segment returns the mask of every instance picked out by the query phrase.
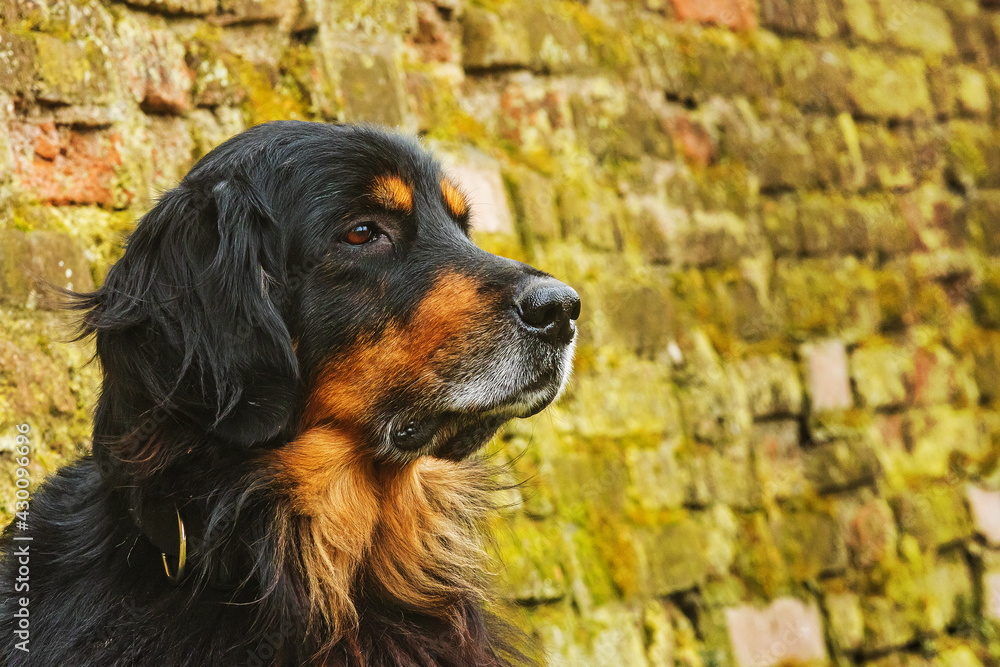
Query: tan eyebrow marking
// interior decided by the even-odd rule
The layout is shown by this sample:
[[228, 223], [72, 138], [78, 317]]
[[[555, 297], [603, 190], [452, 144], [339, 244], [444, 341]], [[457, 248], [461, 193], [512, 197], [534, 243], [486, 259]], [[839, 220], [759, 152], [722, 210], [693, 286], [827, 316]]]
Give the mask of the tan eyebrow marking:
[[459, 189], [446, 178], [442, 178], [440, 184], [441, 189], [444, 201], [448, 209], [455, 217], [459, 218], [463, 217], [468, 213], [469, 207], [466, 199]]
[[408, 214], [413, 211], [413, 188], [400, 177], [395, 175], [385, 175], [377, 178], [374, 183], [371, 194], [376, 203], [387, 209]]

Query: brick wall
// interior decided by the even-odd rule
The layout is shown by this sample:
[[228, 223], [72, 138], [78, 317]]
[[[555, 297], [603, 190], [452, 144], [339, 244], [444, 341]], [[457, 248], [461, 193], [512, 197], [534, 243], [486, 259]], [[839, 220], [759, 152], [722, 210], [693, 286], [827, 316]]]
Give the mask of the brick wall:
[[499, 533], [503, 598], [546, 645], [553, 665], [764, 666], [801, 663], [899, 666], [1000, 664], [1000, 129], [1000, 3], [989, 0], [384, 0], [2, 0], [0, 15], [0, 512], [11, 512], [14, 424], [33, 424], [35, 479], [85, 450], [97, 374], [88, 344], [66, 345], [72, 324], [51, 308], [39, 286], [44, 281], [83, 290], [98, 284], [134, 220], [200, 156], [243, 127], [275, 118], [381, 122], [422, 133], [476, 198], [479, 242], [493, 250], [530, 261], [575, 285], [585, 301], [576, 374], [564, 401], [536, 419], [511, 425], [495, 446], [524, 484], [512, 492]]

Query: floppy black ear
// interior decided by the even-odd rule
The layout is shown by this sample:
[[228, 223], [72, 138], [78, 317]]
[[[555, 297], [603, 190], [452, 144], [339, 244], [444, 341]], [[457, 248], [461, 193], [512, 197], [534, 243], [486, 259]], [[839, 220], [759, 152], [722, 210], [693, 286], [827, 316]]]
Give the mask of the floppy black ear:
[[280, 288], [284, 281], [283, 239], [266, 202], [248, 181], [233, 178], [217, 183], [210, 191], [200, 191], [186, 183], [169, 192], [136, 226], [122, 258], [112, 267], [102, 288], [80, 300], [79, 307], [91, 310], [84, 318], [84, 331], [96, 333], [96, 345], [105, 378], [97, 415], [111, 435], [123, 436], [155, 412], [183, 428], [212, 433], [230, 441], [247, 445], [273, 439], [290, 420], [296, 396], [298, 368], [289, 332], [279, 311]]

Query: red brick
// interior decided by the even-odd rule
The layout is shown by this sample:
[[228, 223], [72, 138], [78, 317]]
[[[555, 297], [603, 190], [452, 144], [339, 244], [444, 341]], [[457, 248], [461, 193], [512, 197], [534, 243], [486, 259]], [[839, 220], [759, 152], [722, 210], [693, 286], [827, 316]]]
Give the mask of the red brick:
[[459, 59], [458, 38], [456, 32], [450, 28], [434, 4], [427, 2], [417, 2], [417, 29], [415, 33], [410, 39], [410, 43], [419, 52], [421, 61], [457, 63]]
[[807, 389], [813, 411], [840, 410], [852, 407], [852, 397], [849, 380], [847, 356], [844, 344], [841, 340], [833, 339], [802, 345], [801, 353], [805, 366]]
[[924, 403], [924, 398], [927, 388], [931, 372], [937, 366], [938, 362], [937, 358], [927, 350], [923, 348], [918, 348], [914, 354], [914, 367], [910, 382], [911, 395], [910, 400], [914, 403]]
[[671, 0], [676, 16], [680, 19], [722, 25], [739, 30], [754, 29], [757, 25], [756, 0]]
[[572, 125], [572, 116], [567, 96], [563, 90], [541, 84], [537, 80], [521, 79], [512, 81], [501, 93], [499, 115], [499, 131], [502, 137], [518, 145], [533, 148], [532, 143], [540, 138], [550, 137], [555, 131]]
[[151, 117], [148, 122], [147, 135], [151, 145], [149, 153], [152, 168], [150, 183], [152, 190], [149, 194], [155, 197], [158, 193], [174, 187], [178, 184], [184, 174], [191, 166], [194, 144], [188, 124], [181, 118], [160, 116], [162, 117]]
[[192, 90], [195, 78], [185, 59], [185, 48], [173, 33], [165, 29], [151, 29], [127, 16], [118, 26], [122, 48], [119, 55], [122, 61], [123, 79], [128, 91], [147, 113], [181, 113], [192, 108]]
[[896, 548], [897, 533], [894, 516], [891, 509], [885, 501], [878, 499], [859, 504], [852, 502], [844, 502], [841, 517], [846, 529], [846, 541], [854, 564], [861, 568], [868, 568], [880, 562]]
[[664, 122], [678, 149], [692, 166], [704, 168], [714, 163], [716, 158], [716, 148], [706, 128], [701, 123], [695, 122], [685, 116], [680, 115], [666, 119]]
[[898, 414], [880, 414], [876, 416], [875, 425], [881, 438], [881, 445], [887, 450], [899, 454], [906, 452], [906, 446], [903, 433], [903, 428], [904, 422], [903, 415]]
[[146, 55], [145, 88], [141, 105], [144, 111], [156, 113], [179, 113], [191, 109], [191, 93], [194, 76], [184, 61], [185, 49], [170, 32], [165, 30], [155, 30], [150, 33], [150, 49]]
[[768, 667], [793, 662], [826, 661], [826, 654], [823, 628], [819, 612], [815, 604], [807, 604], [799, 600], [785, 597], [776, 600], [766, 609], [757, 609], [746, 605], [727, 609], [725, 615], [736, 663], [740, 667]]
[[963, 406], [974, 405], [978, 400], [978, 394], [971, 376], [973, 371], [959, 362], [951, 351], [941, 345], [930, 345], [916, 348], [913, 354], [913, 368], [908, 380], [910, 400], [913, 404], [926, 406], [948, 404]]
[[120, 149], [122, 137], [111, 130], [89, 130], [55, 126], [51, 123], [11, 123], [11, 136], [14, 158], [14, 171], [21, 188], [40, 201], [58, 205], [75, 204], [94, 204], [109, 206], [128, 202], [117, 201], [115, 170], [123, 163]]
[[60, 152], [60, 144], [59, 135], [54, 124], [50, 122], [38, 124], [38, 132], [34, 146], [34, 150], [37, 155], [46, 160], [55, 160]]

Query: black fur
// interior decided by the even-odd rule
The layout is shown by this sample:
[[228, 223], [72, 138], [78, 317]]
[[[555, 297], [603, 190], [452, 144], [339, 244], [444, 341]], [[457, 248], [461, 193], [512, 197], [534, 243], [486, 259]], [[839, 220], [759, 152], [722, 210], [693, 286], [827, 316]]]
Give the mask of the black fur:
[[[329, 355], [408, 318], [439, 275], [448, 270], [472, 276], [509, 308], [520, 286], [545, 274], [483, 252], [467, 241], [467, 221], [450, 216], [438, 198], [440, 167], [412, 141], [369, 128], [283, 122], [260, 126], [235, 137], [208, 155], [138, 223], [124, 254], [95, 293], [78, 296], [74, 306], [84, 312], [83, 335], [94, 334], [104, 380], [94, 419], [93, 454], [55, 473], [31, 498], [29, 532], [7, 530], [0, 545], [0, 653], [6, 664], [47, 667], [153, 665], [489, 666], [516, 663], [523, 647], [472, 598], [458, 600], [449, 615], [425, 614], [401, 605], [362, 577], [356, 588], [357, 626], [333, 639], [311, 617], [294, 548], [275, 528], [292, 511], [262, 460], [297, 437], [309, 388]], [[182, 507], [193, 530], [189, 574], [178, 587], [166, 581], [159, 550], [142, 534], [129, 512], [160, 503]], [[374, 177], [399, 173], [414, 184], [414, 212], [400, 216], [380, 209], [365, 196]], [[441, 456], [463, 460], [504, 421], [493, 417], [465, 427], [438, 451]], [[528, 344], [530, 370], [551, 385], [559, 346]], [[387, 235], [361, 249], [342, 243], [345, 232], [361, 221], [379, 226]], [[392, 415], [421, 399], [401, 390], [363, 435], [373, 441]], [[16, 599], [30, 597], [30, 653], [16, 650]], [[225, 553], [235, 558], [238, 586], [213, 587], [214, 565]], [[30, 592], [14, 592], [18, 566], [15, 549], [30, 544]], [[14, 535], [32, 537], [32, 542], [11, 542]]]

